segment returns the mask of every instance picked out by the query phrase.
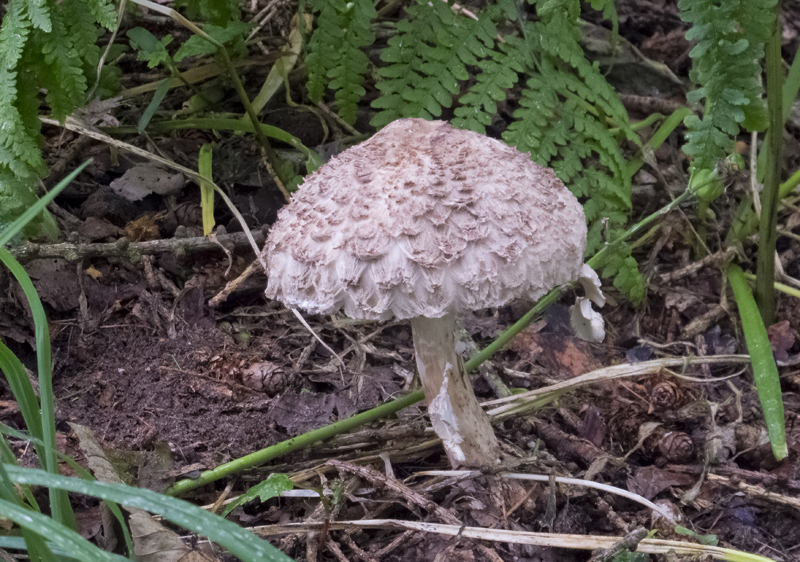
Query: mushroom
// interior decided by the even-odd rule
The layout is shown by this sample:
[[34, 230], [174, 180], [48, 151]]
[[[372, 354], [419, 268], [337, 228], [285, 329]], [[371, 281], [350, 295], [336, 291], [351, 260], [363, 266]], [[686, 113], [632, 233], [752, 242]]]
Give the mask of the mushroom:
[[342, 309], [352, 319], [385, 320], [391, 318], [410, 319], [417, 365], [434, 429], [442, 439], [452, 466], [491, 466], [500, 460], [500, 448], [488, 418], [478, 402], [455, 348], [455, 323], [457, 313], [501, 306], [516, 298], [538, 299], [554, 286], [578, 279], [583, 261], [587, 230], [582, 206], [552, 171], [533, 162], [529, 156], [497, 140], [438, 121], [403, 119], [393, 122], [370, 139], [339, 154], [309, 177], [279, 214], [263, 251], [269, 274], [266, 296], [313, 314], [333, 314]]

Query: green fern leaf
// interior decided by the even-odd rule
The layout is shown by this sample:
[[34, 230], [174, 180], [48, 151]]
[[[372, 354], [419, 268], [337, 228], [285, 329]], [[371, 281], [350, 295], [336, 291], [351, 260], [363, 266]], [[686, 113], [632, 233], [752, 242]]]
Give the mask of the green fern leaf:
[[52, 31], [46, 34], [34, 35], [33, 47], [41, 52], [43, 56], [39, 66], [41, 75], [49, 85], [45, 98], [50, 107], [53, 117], [61, 121], [82, 103], [87, 82], [82, 70], [82, 65], [73, 38], [69, 34], [68, 23], [62, 10], [56, 10], [51, 14], [52, 24]]
[[614, 286], [624, 294], [634, 305], [638, 305], [643, 301], [645, 294], [645, 285], [644, 280], [639, 270], [636, 260], [631, 255], [629, 246], [623, 246], [614, 252], [609, 252], [606, 258], [599, 266], [602, 270], [602, 276], [608, 278], [614, 278]]
[[492, 19], [493, 11], [488, 10], [477, 15], [477, 19], [453, 11], [453, 7], [450, 3], [417, 0], [406, 9], [410, 17], [397, 24], [398, 35], [389, 40], [389, 47], [380, 54], [383, 61], [392, 64], [380, 70], [381, 79], [376, 86], [383, 93], [372, 105], [381, 110], [372, 120], [373, 126], [380, 127], [400, 117], [439, 117], [443, 107], [451, 107], [454, 96], [459, 95], [459, 81], [469, 79], [468, 65], [479, 65], [479, 61], [488, 57], [494, 50], [496, 28]]
[[688, 131], [684, 152], [693, 158], [693, 167], [697, 169], [714, 169], [719, 161], [731, 151], [741, 124], [763, 122], [764, 107], [761, 86], [758, 80], [760, 73], [759, 62], [763, 56], [763, 44], [768, 39], [774, 16], [773, 8], [777, 0], [727, 0], [721, 3], [714, 0], [679, 0], [682, 19], [693, 24], [686, 36], [688, 40], [698, 42], [689, 54], [694, 62], [691, 77], [700, 87], [687, 96], [690, 101], [697, 102], [705, 99], [705, 111], [702, 119], [692, 115], [685, 120]]
[[47, 33], [51, 31], [50, 11], [45, 0], [27, 0], [26, 4], [27, 8], [27, 14], [34, 28], [39, 29]]
[[481, 134], [485, 134], [485, 127], [491, 124], [492, 118], [497, 112], [497, 103], [506, 100], [506, 92], [515, 85], [525, 68], [525, 63], [520, 45], [521, 41], [517, 37], [507, 36], [498, 46], [498, 50], [489, 51], [490, 57], [476, 63], [481, 71], [477, 76], [475, 84], [459, 100], [460, 107], [455, 108], [456, 117], [452, 121], [453, 125], [462, 128], [472, 130]]
[[[100, 57], [100, 49], [97, 42], [103, 31], [91, 19], [86, 17], [86, 0], [62, 0], [61, 5], [67, 27], [67, 33], [71, 39], [78, 58], [81, 62], [82, 73], [88, 76], [96, 72]], [[84, 90], [80, 91], [81, 101]]]
[[[26, 4], [21, 0], [11, 0], [0, 30], [0, 120], [3, 124], [3, 135], [0, 135], [0, 167], [5, 166], [20, 177], [27, 177], [35, 170], [41, 171], [43, 167], [40, 151], [36, 137], [29, 134], [30, 115], [26, 115], [29, 111], [31, 98], [36, 101], [37, 92], [30, 93], [30, 87], [25, 87], [29, 81], [18, 81], [19, 72], [14, 70], [20, 62], [25, 44], [29, 36], [32, 23], [26, 16]], [[33, 117], [37, 122], [37, 108], [33, 108]], [[20, 96], [20, 89], [27, 90], [22, 92]]]
[[2, 64], [1, 69], [13, 70], [17, 65], [30, 32], [31, 22], [26, 11], [26, 3], [22, 0], [11, 0], [8, 6], [0, 28], [0, 60]]
[[594, 92], [588, 92], [585, 85], [559, 60], [545, 55], [541, 56], [538, 68], [540, 73], [533, 73], [522, 95], [519, 108], [514, 114], [515, 119], [503, 135], [505, 141], [521, 150], [531, 153], [531, 158], [543, 165], [551, 167], [577, 197], [582, 198], [590, 229], [587, 252], [594, 253], [604, 242], [598, 229], [591, 229], [595, 222], [604, 222], [612, 227], [624, 225], [630, 206], [630, 180], [625, 169], [625, 162], [616, 140], [600, 120], [589, 111], [594, 107], [590, 102], [599, 99]]
[[177, 0], [175, 3], [176, 9], [185, 8], [187, 17], [191, 20], [201, 19], [206, 22], [217, 26], [224, 27], [230, 22], [240, 21], [240, 17], [239, 4], [238, 0]]
[[351, 124], [355, 122], [359, 102], [366, 92], [363, 86], [369, 67], [369, 62], [363, 50], [374, 43], [375, 37], [371, 29], [371, 22], [378, 15], [371, 0], [358, 0], [348, 3], [343, 0], [316, 0], [314, 7], [315, 11], [319, 11], [318, 28], [313, 34], [308, 46], [309, 52], [306, 61], [309, 97], [316, 102], [321, 100], [327, 87], [334, 90], [339, 114], [344, 120]]
[[41, 126], [38, 118], [41, 90], [46, 92], [45, 98], [54, 117], [63, 119], [84, 101], [88, 75], [94, 79], [99, 58], [97, 19], [109, 27], [114, 26], [116, 17], [110, 0], [9, 0], [0, 28], [0, 120], [3, 124], [3, 133], [0, 137], [0, 171], [7, 170], [22, 178], [44, 172], [44, 167], [40, 152]]
[[90, 12], [93, 16], [96, 22], [110, 31], [116, 27], [117, 23], [117, 16], [113, 2], [110, 0], [85, 0]]

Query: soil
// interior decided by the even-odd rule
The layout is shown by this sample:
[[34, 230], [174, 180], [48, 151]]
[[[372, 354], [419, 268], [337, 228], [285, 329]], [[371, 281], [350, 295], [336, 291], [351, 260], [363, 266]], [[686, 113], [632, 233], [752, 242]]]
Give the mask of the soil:
[[[128, 456], [124, 479], [161, 490], [176, 481], [383, 404], [417, 387], [410, 328], [405, 321], [355, 325], [343, 318], [305, 317], [323, 346], [291, 312], [264, 297], [265, 277], [255, 273], [215, 307], [208, 302], [253, 261], [252, 251], [188, 250], [177, 242], [202, 235], [202, 218], [193, 184], [168, 197], [152, 194], [132, 203], [109, 186], [140, 161], [50, 127], [52, 165], [70, 169], [62, 154], [70, 143], [84, 142], [82, 154], [95, 157], [88, 179], [73, 185], [56, 200], [60, 224], [70, 242], [88, 244], [158, 239], [178, 241], [157, 255], [28, 260], [25, 265], [46, 307], [51, 325], [58, 428], [65, 451], [83, 454], [71, 423], [88, 426], [110, 455]], [[511, 471], [592, 479], [628, 490], [683, 513], [683, 524], [697, 534], [681, 537], [637, 502], [593, 489], [526, 482], [517, 503], [505, 503], [501, 520], [487, 516], [496, 482], [488, 472], [456, 482], [435, 478], [404, 480], [422, 470], [448, 468], [444, 452], [425, 430], [424, 408], [416, 405], [393, 416], [188, 493], [185, 498], [203, 505], [241, 492], [273, 471], [291, 474], [300, 485], [343, 488], [345, 500], [332, 506], [309, 500], [270, 500], [237, 508], [230, 517], [244, 525], [385, 518], [446, 523], [451, 517], [467, 525], [559, 533], [624, 536], [639, 526], [660, 529], [659, 539], [698, 540], [698, 535], [715, 535], [720, 544], [784, 561], [800, 560], [800, 464], [800, 375], [800, 300], [783, 295], [770, 336], [782, 376], [790, 458], [777, 464], [765, 439], [761, 411], [751, 372], [739, 361], [679, 366], [650, 374], [596, 383], [567, 392], [543, 408], [505, 419], [495, 427], [509, 457], [520, 459]], [[562, 382], [603, 367], [667, 358], [726, 356], [746, 352], [740, 324], [716, 261], [688, 270], [701, 259], [690, 242], [691, 208], [668, 215], [634, 253], [649, 283], [644, 305], [633, 308], [612, 286], [603, 286], [610, 301], [603, 310], [607, 334], [603, 344], [588, 344], [572, 335], [567, 314], [576, 294], [568, 294], [480, 369], [473, 383], [480, 400], [495, 400], [504, 386], [527, 390]], [[320, 543], [320, 533], [286, 535], [273, 543], [296, 560], [586, 560], [590, 555], [579, 551], [448, 538], [433, 534], [382, 529], [331, 533], [332, 542]], [[272, 223], [283, 200], [250, 139], [230, 135], [215, 148], [215, 170], [254, 230]], [[675, 2], [620, 1], [620, 34], [684, 80], [690, 66], [684, 25], [677, 17]], [[33, 328], [22, 292], [0, 272], [0, 338], [35, 372]], [[674, 138], [655, 153], [663, 178], [644, 171], [635, 178], [632, 218], [643, 216], [670, 202], [661, 182], [680, 183], [686, 162]], [[280, 107], [266, 119], [329, 156], [342, 149], [345, 132], [329, 119], [330, 138], [318, 117], [298, 108]], [[479, 311], [461, 319], [470, 343], [482, 348], [526, 313], [532, 303], [516, 302], [499, 309]], [[189, 167], [208, 134], [183, 132], [181, 137], [154, 139], [159, 149]], [[749, 176], [741, 171], [717, 205], [720, 225], [725, 223], [748, 188]], [[779, 238], [778, 253], [787, 275], [800, 277], [800, 244], [796, 235]], [[783, 2], [787, 14], [784, 53], [789, 61], [798, 46], [797, 3]], [[6, 384], [0, 382], [0, 420], [16, 428], [25, 427]], [[220, 235], [242, 229], [223, 205], [214, 214]], [[168, 451], [154, 478], [145, 478], [145, 455]], [[794, 206], [780, 215], [781, 227], [797, 234], [800, 216]], [[786, 170], [796, 169], [800, 143], [788, 138]], [[94, 505], [85, 505], [86, 528], [100, 529]], [[22, 462], [33, 463], [32, 453], [12, 439]], [[681, 101], [681, 91], [653, 99], [660, 103]], [[368, 132], [366, 105], [356, 127]], [[300, 80], [291, 94], [296, 101], [305, 96]], [[753, 257], [755, 248], [747, 243], [743, 255]], [[364, 463], [372, 467], [370, 474], [356, 472]], [[256, 70], [249, 83], [264, 81]]]

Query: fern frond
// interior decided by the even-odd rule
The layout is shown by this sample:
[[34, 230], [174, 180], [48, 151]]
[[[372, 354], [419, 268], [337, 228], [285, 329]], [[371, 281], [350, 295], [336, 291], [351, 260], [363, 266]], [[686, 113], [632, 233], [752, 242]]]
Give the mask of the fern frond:
[[21, 178], [45, 170], [40, 152], [40, 123], [38, 117], [41, 90], [46, 90], [46, 100], [54, 117], [62, 119], [84, 102], [87, 81], [86, 76], [95, 76], [100, 49], [95, 45], [100, 34], [94, 22], [99, 21], [108, 27], [114, 26], [116, 17], [111, 0], [10, 0], [0, 28], [0, 120], [3, 124], [3, 133], [0, 137], [0, 168], [8, 169]]
[[613, 285], [624, 294], [635, 305], [641, 303], [645, 295], [644, 284], [644, 280], [638, 268], [637, 262], [631, 255], [630, 246], [624, 245], [614, 252], [608, 253], [606, 258], [600, 265], [602, 277], [614, 279]]
[[[37, 139], [29, 135], [26, 120], [23, 115], [27, 106], [19, 107], [20, 103], [24, 104], [26, 96], [20, 96], [18, 85], [18, 72], [16, 71], [29, 35], [32, 22], [28, 19], [26, 3], [22, 0], [11, 0], [0, 28], [0, 120], [3, 124], [3, 133], [0, 137], [0, 166], [6, 166], [19, 177], [28, 177], [32, 170], [42, 170], [42, 162]], [[37, 115], [35, 108], [33, 116]], [[36, 99], [35, 92], [32, 99]], [[24, 81], [20, 86], [24, 87]]]
[[17, 65], [30, 32], [30, 28], [32, 23], [29, 17], [26, 3], [22, 0], [11, 0], [8, 6], [0, 28], [0, 56], [1, 68], [12, 71]]
[[350, 124], [355, 122], [358, 103], [366, 92], [363, 86], [368, 69], [368, 59], [362, 50], [374, 43], [375, 37], [371, 29], [371, 23], [377, 13], [371, 0], [355, 0], [349, 3], [342, 0], [317, 0], [314, 4], [314, 10], [319, 12], [318, 27], [313, 34], [308, 46], [310, 52], [306, 58], [306, 66], [308, 70], [308, 86], [309, 97], [314, 101], [320, 101], [327, 86], [335, 91], [339, 115]]
[[381, 79], [376, 86], [383, 93], [372, 105], [381, 111], [372, 120], [373, 126], [380, 127], [400, 117], [436, 117], [442, 114], [442, 107], [450, 107], [454, 98], [459, 92], [459, 81], [469, 79], [467, 65], [478, 65], [480, 60], [488, 58], [494, 49], [496, 29], [489, 10], [482, 12], [475, 19], [454, 11], [449, 3], [417, 0], [407, 10], [409, 17], [397, 24], [398, 35], [389, 40], [389, 47], [381, 53], [381, 59], [391, 65], [380, 70]]
[[110, 31], [117, 25], [117, 16], [113, 2], [110, 0], [85, 0], [90, 12], [98, 24]]
[[590, 228], [587, 252], [593, 253], [604, 243], [597, 230], [591, 230], [595, 222], [605, 222], [611, 226], [624, 224], [630, 205], [630, 180], [625, 169], [625, 162], [617, 141], [602, 122], [591, 111], [596, 91], [587, 93], [585, 84], [559, 59], [542, 54], [537, 69], [538, 73], [532, 72], [514, 115], [515, 119], [503, 135], [504, 140], [522, 151], [531, 153], [532, 159], [543, 165], [552, 167], [574, 194], [585, 201], [584, 208]]
[[28, 17], [33, 25], [34, 28], [39, 29], [46, 33], [51, 31], [50, 10], [45, 0], [27, 0], [26, 3]]
[[485, 134], [485, 127], [491, 124], [492, 118], [497, 112], [497, 103], [506, 100], [506, 92], [516, 84], [519, 78], [519, 74], [525, 70], [525, 64], [523, 52], [520, 48], [520, 39], [514, 36], [506, 36], [502, 42], [498, 43], [498, 49], [489, 51], [489, 58], [479, 61], [477, 65], [481, 72], [477, 75], [475, 84], [459, 100], [460, 107], [456, 108], [454, 112], [456, 116], [452, 121], [453, 126]]
[[[530, 151], [532, 159], [543, 165], [553, 168], [558, 176], [583, 203], [588, 225], [587, 254], [593, 254], [626, 223], [630, 209], [630, 179], [618, 140], [608, 129], [612, 122], [630, 141], [639, 142], [629, 125], [626, 111], [612, 87], [608, 84], [597, 66], [587, 61], [579, 44], [580, 29], [577, 23], [580, 6], [576, 0], [549, 0], [537, 2], [537, 11], [540, 21], [526, 24], [524, 48], [528, 49], [526, 59], [532, 61], [528, 69], [528, 78], [512, 122], [503, 135], [505, 141], [523, 151]], [[628, 249], [622, 248], [615, 252], [610, 252], [603, 276], [613, 276], [615, 285], [634, 303], [640, 302], [644, 295], [644, 282]]]
[[82, 64], [75, 43], [69, 33], [68, 20], [62, 10], [54, 10], [51, 15], [52, 25], [52, 31], [46, 34], [34, 35], [32, 47], [43, 55], [39, 63], [39, 75], [47, 85], [47, 93], [45, 98], [50, 107], [53, 117], [61, 121], [82, 103], [87, 82], [82, 70]]
[[[74, 49], [80, 62], [81, 73], [87, 76], [96, 71], [100, 56], [100, 49], [97, 42], [103, 31], [91, 19], [86, 17], [86, 0], [62, 0], [61, 5], [67, 29], [67, 33], [71, 40]], [[78, 104], [82, 101], [84, 89], [80, 89]], [[97, 5], [103, 3], [95, 0], [89, 3]], [[114, 14], [112, 8], [112, 19]]]
[[681, 18], [693, 25], [686, 35], [687, 40], [698, 42], [689, 54], [695, 62], [690, 76], [699, 87], [686, 97], [692, 102], [706, 101], [703, 119], [691, 115], [685, 121], [688, 131], [684, 152], [693, 157], [693, 167], [699, 169], [714, 169], [719, 161], [731, 151], [740, 125], [747, 120], [751, 129], [759, 128], [756, 123], [763, 120], [765, 109], [761, 98], [762, 88], [758, 80], [760, 73], [759, 61], [763, 58], [763, 44], [768, 39], [776, 0], [727, 0], [721, 3], [713, 0], [680, 0]]

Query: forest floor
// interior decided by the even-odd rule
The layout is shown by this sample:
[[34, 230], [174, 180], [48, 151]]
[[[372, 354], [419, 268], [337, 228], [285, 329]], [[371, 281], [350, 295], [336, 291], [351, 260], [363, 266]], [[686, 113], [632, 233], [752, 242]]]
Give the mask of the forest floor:
[[[699, 257], [694, 238], [694, 207], [684, 205], [635, 242], [634, 254], [648, 283], [644, 304], [634, 308], [610, 286], [603, 286], [610, 300], [602, 310], [607, 333], [604, 342], [592, 345], [575, 337], [569, 326], [570, 292], [481, 368], [473, 383], [480, 401], [498, 399], [498, 388], [538, 389], [608, 367], [675, 358], [642, 374], [574, 387], [543, 407], [498, 421], [494, 427], [517, 472], [589, 479], [627, 490], [680, 512], [682, 524], [697, 534], [682, 537], [654, 519], [652, 510], [623, 497], [591, 488], [527, 482], [519, 505], [505, 505], [503, 517], [491, 519], [484, 495], [492, 474], [454, 481], [412, 474], [450, 467], [439, 443], [426, 432], [425, 407], [419, 403], [395, 415], [190, 492], [183, 497], [204, 506], [238, 494], [275, 471], [290, 475], [300, 487], [338, 486], [345, 495], [331, 507], [307, 498], [274, 499], [235, 509], [229, 517], [248, 527], [295, 522], [387, 519], [447, 522], [431, 505], [414, 504], [414, 491], [466, 525], [571, 534], [624, 536], [640, 526], [662, 529], [656, 537], [695, 541], [699, 535], [715, 535], [720, 544], [782, 561], [800, 560], [800, 369], [800, 299], [780, 294], [776, 323], [768, 329], [782, 379], [790, 458], [780, 464], [772, 457], [750, 368], [734, 355], [747, 353], [736, 308], [719, 266], [730, 256], [721, 246], [722, 228], [750, 187], [746, 170], [729, 177], [727, 192], [713, 206], [718, 222], [709, 226], [712, 258]], [[312, 329], [345, 361], [343, 367], [283, 305], [265, 299], [266, 275], [256, 272], [214, 308], [207, 303], [254, 261], [236, 220], [218, 203], [215, 222], [227, 230], [218, 239], [234, 252], [195, 242], [202, 234], [198, 189], [191, 183], [167, 197], [155, 194], [130, 202], [108, 186], [141, 160], [73, 132], [47, 126], [49, 165], [66, 172], [91, 155], [95, 163], [57, 199], [57, 218], [70, 240], [86, 248], [126, 237], [134, 242], [162, 240], [163, 248], [136, 261], [103, 251], [73, 262], [55, 256], [24, 263], [48, 311], [53, 344], [57, 421], [64, 450], [82, 458], [81, 444], [71, 424], [88, 426], [129, 482], [163, 491], [173, 482], [384, 403], [417, 386], [410, 325], [403, 321], [353, 325], [342, 318], [305, 316]], [[685, 103], [691, 48], [674, 2], [620, 1], [620, 35], [663, 71], [652, 76], [636, 61], [615, 65], [607, 77], [620, 92], [633, 121]], [[549, 547], [482, 542], [402, 530], [351, 528], [320, 539], [319, 533], [283, 535], [273, 543], [296, 560], [476, 560], [492, 558], [486, 547], [506, 561], [586, 560], [590, 553]], [[284, 200], [263, 168], [253, 139], [229, 134], [216, 137], [215, 171], [261, 243]], [[671, 137], [634, 179], [632, 222], [659, 209], [686, 187], [687, 160]], [[350, 135], [324, 113], [279, 104], [271, 107], [264, 122], [281, 128], [328, 155], [343, 149]], [[30, 367], [34, 367], [33, 329], [19, 290], [1, 276], [0, 336]], [[215, 139], [213, 134], [179, 130], [170, 136], [121, 138], [194, 169], [201, 145]], [[524, 315], [534, 303], [516, 302], [504, 307], [475, 312], [461, 319], [466, 334], [481, 348]], [[778, 252], [786, 275], [800, 279], [800, 209], [790, 205], [780, 211]], [[800, 18], [793, 3], [786, 2], [785, 58], [790, 61], [797, 47]], [[96, 536], [102, 525], [99, 507], [88, 503], [79, 508], [83, 536]], [[799, 125], [788, 124], [785, 171], [795, 171], [800, 160]], [[0, 381], [0, 422], [23, 426], [8, 387]], [[124, 81], [128, 88], [159, 79], [130, 57]], [[276, 45], [287, 31], [293, 7], [280, 1], [273, 24]], [[123, 125], [135, 125], [148, 100], [141, 96], [116, 115]], [[246, 83], [252, 96], [270, 65], [251, 68]], [[179, 108], [186, 93], [172, 90], [161, 109]], [[370, 134], [368, 99], [354, 128]], [[303, 80], [297, 79], [292, 98], [303, 100]], [[755, 260], [755, 244], [747, 243], [742, 258]], [[741, 138], [738, 149], [748, 159], [750, 138]], [[152, 23], [153, 33], [175, 32]], [[355, 466], [373, 467], [370, 473], [357, 473]], [[33, 458], [20, 441], [18, 453]]]

